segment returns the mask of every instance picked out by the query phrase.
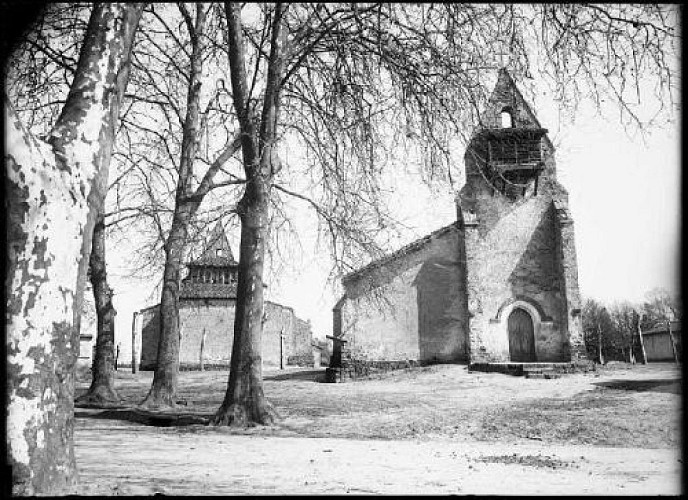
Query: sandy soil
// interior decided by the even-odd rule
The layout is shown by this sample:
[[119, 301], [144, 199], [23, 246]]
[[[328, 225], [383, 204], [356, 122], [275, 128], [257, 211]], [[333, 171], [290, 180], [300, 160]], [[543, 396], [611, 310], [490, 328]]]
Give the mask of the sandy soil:
[[133, 404], [143, 398], [153, 376], [119, 372], [118, 386], [127, 406], [111, 410], [77, 409], [75, 439], [82, 494], [332, 494], [336, 493], [535, 494], [676, 494], [681, 492], [680, 420], [681, 374], [671, 363], [644, 366], [615, 365], [595, 374], [576, 374], [553, 380], [536, 380], [497, 374], [468, 373], [463, 365], [444, 365], [394, 373], [380, 379], [341, 384], [324, 384], [314, 381], [320, 372], [309, 370], [266, 371], [265, 392], [283, 417], [278, 426], [240, 431], [202, 425], [223, 400], [227, 372], [182, 372], [179, 396], [187, 401], [171, 426], [160, 427], [134, 410]]

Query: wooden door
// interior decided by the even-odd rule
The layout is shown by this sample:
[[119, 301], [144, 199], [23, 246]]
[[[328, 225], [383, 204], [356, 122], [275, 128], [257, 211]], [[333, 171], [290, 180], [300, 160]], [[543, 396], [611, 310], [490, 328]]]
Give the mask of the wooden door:
[[508, 319], [508, 330], [510, 355], [511, 361], [522, 362], [535, 362], [534, 328], [532, 319], [529, 313], [520, 308], [516, 308], [511, 313]]

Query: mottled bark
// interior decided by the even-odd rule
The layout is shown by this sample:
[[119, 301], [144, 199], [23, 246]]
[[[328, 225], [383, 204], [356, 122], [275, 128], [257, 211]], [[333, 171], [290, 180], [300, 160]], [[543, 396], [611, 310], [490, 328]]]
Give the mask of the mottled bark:
[[93, 289], [97, 319], [97, 334], [95, 354], [92, 365], [92, 381], [88, 391], [77, 399], [77, 403], [84, 404], [105, 405], [113, 403], [118, 403], [121, 399], [114, 388], [115, 354], [115, 318], [116, 312], [112, 303], [113, 290], [108, 286], [105, 253], [105, 227], [103, 213], [99, 212], [93, 233], [91, 254], [89, 263], [91, 284]]
[[263, 271], [269, 209], [269, 196], [275, 168], [273, 164], [281, 80], [283, 73], [285, 36], [282, 19], [284, 9], [281, 4], [276, 4], [273, 16], [270, 54], [260, 127], [256, 134], [252, 112], [248, 107], [247, 81], [244, 57], [245, 52], [240, 15], [241, 6], [234, 3], [225, 3], [228, 31], [228, 48], [234, 106], [237, 114], [242, 134], [243, 165], [247, 181], [246, 189], [237, 207], [241, 223], [240, 258], [238, 272], [237, 297], [233, 344], [228, 385], [224, 401], [211, 421], [212, 425], [227, 425], [244, 427], [258, 424], [271, 425], [279, 415], [265, 397], [263, 389], [261, 343], [263, 327], [262, 318], [264, 305], [263, 288]]
[[23, 128], [9, 104], [5, 102], [6, 146], [6, 167], [5, 209], [8, 216], [8, 253], [5, 286], [7, 300], [7, 458], [11, 469], [13, 493], [17, 495], [54, 495], [69, 492], [77, 480], [73, 443], [74, 370], [79, 347], [79, 321], [95, 216], [103, 201], [117, 117], [128, 74], [130, 52], [141, 9], [141, 4], [96, 4], [93, 9], [68, 98], [47, 144], [36, 139]]

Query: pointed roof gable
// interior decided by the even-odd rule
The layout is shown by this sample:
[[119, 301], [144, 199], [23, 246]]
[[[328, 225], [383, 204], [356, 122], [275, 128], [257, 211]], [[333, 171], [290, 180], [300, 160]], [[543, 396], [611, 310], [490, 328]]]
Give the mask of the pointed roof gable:
[[205, 248], [200, 257], [190, 262], [189, 265], [200, 266], [226, 267], [231, 266], [236, 266], [237, 262], [234, 259], [228, 240], [221, 222], [218, 222], [205, 243]]
[[523, 97], [512, 78], [506, 69], [502, 68], [499, 72], [498, 79], [494, 89], [488, 101], [487, 107], [482, 117], [482, 126], [486, 128], [502, 128], [501, 115], [502, 111], [507, 110], [511, 112], [513, 119], [513, 128], [541, 128], [539, 121]]
[[[473, 138], [485, 134], [498, 136], [505, 133], [512, 134], [533, 134], [543, 137], [548, 147], [553, 150], [553, 146], [547, 134], [547, 130], [542, 127], [536, 116], [526, 101], [509, 73], [505, 68], [501, 68], [494, 89], [480, 118], [480, 123], [476, 127], [473, 134]], [[512, 128], [503, 128], [502, 111], [507, 111], [511, 114]]]

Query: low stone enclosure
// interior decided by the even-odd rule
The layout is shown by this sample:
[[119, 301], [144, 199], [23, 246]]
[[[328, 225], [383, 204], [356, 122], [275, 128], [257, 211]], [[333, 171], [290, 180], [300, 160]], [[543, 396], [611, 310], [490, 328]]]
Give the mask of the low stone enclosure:
[[[524, 363], [516, 362], [494, 363], [475, 363], [468, 365], [469, 372], [495, 372], [515, 376], [521, 376], [534, 379], [556, 379], [565, 374], [590, 372], [596, 369], [594, 363], [589, 361], [578, 362], [550, 363]], [[338, 383], [378, 375], [392, 371], [432, 365], [437, 363], [412, 360], [389, 361], [349, 359], [343, 360], [340, 366], [331, 366], [326, 369], [325, 382], [330, 383]]]
[[338, 367], [329, 367], [326, 369], [325, 382], [330, 383], [344, 382], [350, 380], [372, 376], [395, 370], [405, 369], [427, 365], [429, 363], [424, 363], [414, 360], [392, 361], [351, 360]]
[[[328, 336], [335, 344], [329, 366], [326, 370], [325, 383], [338, 383], [382, 374], [391, 371], [438, 364], [437, 362], [412, 360], [375, 360], [365, 359], [365, 355], [359, 352], [353, 352], [347, 346], [347, 342], [342, 339]], [[476, 362], [468, 364], [468, 372], [495, 372], [515, 376], [523, 376], [536, 379], [551, 379], [560, 378], [562, 374], [579, 373], [595, 371], [595, 364], [587, 359], [568, 362]]]

